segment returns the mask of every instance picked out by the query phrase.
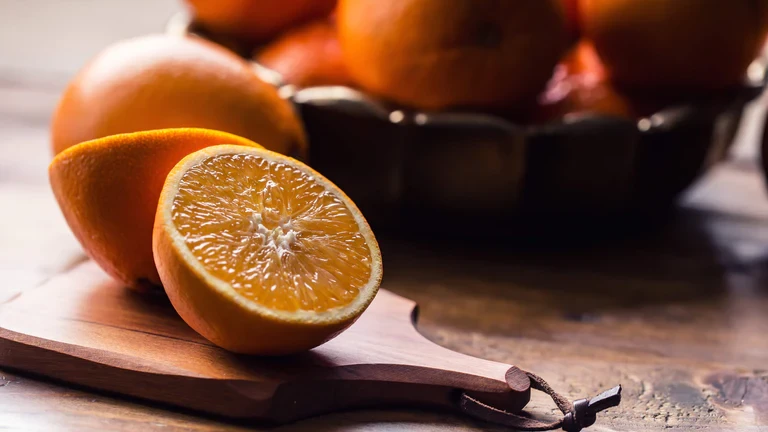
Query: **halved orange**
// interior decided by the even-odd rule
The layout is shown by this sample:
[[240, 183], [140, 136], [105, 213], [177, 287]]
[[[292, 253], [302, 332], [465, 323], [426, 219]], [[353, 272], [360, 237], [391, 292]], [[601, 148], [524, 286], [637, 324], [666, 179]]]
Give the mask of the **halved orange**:
[[187, 155], [205, 147], [222, 144], [232, 144], [261, 147], [250, 140], [224, 132], [192, 128], [155, 130], [115, 135], [81, 143], [68, 148], [56, 156], [49, 167], [50, 184], [60, 208], [69, 226], [87, 254], [109, 274], [126, 285], [139, 290], [151, 290], [160, 285], [152, 254], [153, 223], [159, 197], [167, 175], [177, 163]]
[[267, 150], [234, 145], [212, 146], [189, 155], [176, 165], [167, 178], [159, 201], [153, 237], [154, 258], [165, 289], [175, 309], [190, 326], [213, 343], [234, 352], [269, 355], [287, 354], [310, 349], [330, 339], [352, 324], [370, 303], [378, 290], [382, 275], [382, 259], [375, 237], [358, 208], [343, 192], [323, 176], [296, 160]]

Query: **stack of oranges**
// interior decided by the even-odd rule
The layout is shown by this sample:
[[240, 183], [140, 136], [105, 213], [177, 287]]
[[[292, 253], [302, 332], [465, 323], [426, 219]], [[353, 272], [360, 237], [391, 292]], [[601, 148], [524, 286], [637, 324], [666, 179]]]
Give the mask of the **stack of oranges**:
[[516, 112], [529, 110], [546, 119], [577, 111], [593, 111], [623, 116], [635, 116], [671, 101], [671, 95], [686, 97], [736, 87], [742, 82], [747, 66], [757, 56], [768, 32], [768, 0], [736, 0], [727, 2], [692, 0], [343, 0], [290, 0], [274, 3], [258, 0], [188, 0], [199, 25], [215, 33], [252, 43], [255, 61], [280, 73], [286, 82], [302, 87], [320, 85], [353, 85], [381, 98], [406, 107], [429, 110], [514, 108]]
[[647, 115], [671, 103], [690, 100], [716, 92], [738, 88], [744, 81], [748, 67], [759, 54], [768, 36], [768, 0], [738, 0], [726, 2], [691, 0], [565, 0], [571, 13], [570, 28], [575, 28], [582, 40], [558, 66], [552, 80], [540, 99], [539, 113], [545, 118], [556, 118], [575, 111], [588, 111], [628, 117]]
[[[569, 36], [562, 6], [555, 0], [397, 0], [383, 2], [360, 0], [341, 0], [329, 17], [298, 26], [257, 47], [253, 56], [257, 62], [282, 74], [288, 82], [301, 87], [320, 84], [357, 86], [372, 94], [408, 107], [436, 110], [458, 107], [503, 107], [523, 104], [534, 99], [549, 78], [555, 65], [568, 46]], [[207, 26], [208, 18], [195, 9], [195, 15], [203, 26]]]

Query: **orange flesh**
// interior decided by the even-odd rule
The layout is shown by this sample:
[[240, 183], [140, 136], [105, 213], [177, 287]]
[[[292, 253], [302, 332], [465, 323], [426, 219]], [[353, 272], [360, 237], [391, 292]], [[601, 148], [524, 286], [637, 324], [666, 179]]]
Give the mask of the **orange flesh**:
[[352, 213], [341, 198], [319, 183], [310, 175], [283, 162], [267, 160], [255, 155], [226, 154], [210, 157], [187, 171], [182, 177], [172, 208], [173, 222], [192, 253], [210, 274], [226, 282], [246, 298], [270, 309], [285, 311], [322, 311], [347, 305], [354, 300], [371, 275], [371, 252]]

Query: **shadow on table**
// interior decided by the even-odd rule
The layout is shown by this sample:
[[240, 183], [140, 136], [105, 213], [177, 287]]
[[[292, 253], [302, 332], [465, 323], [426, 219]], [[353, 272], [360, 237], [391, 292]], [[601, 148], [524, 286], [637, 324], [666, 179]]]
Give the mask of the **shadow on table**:
[[439, 326], [446, 325], [478, 331], [517, 331], [516, 323], [528, 327], [573, 322], [607, 322], [624, 319], [688, 321], [710, 317], [716, 321], [729, 318], [715, 315], [717, 310], [740, 301], [763, 301], [768, 295], [768, 285], [765, 280], [768, 268], [768, 223], [682, 209], [666, 221], [625, 227], [609, 226], [604, 230], [593, 224], [567, 235], [559, 228], [546, 233], [539, 226], [533, 231], [494, 235], [494, 225], [457, 226], [457, 230], [478, 232], [474, 237], [465, 235], [415, 236], [390, 234], [381, 239], [385, 263], [384, 287], [419, 302], [424, 317]]

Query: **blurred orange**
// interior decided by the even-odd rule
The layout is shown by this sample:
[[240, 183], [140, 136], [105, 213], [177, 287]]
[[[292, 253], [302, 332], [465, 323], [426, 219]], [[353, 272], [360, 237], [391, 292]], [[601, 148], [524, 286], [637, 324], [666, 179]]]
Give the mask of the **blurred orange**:
[[217, 33], [236, 36], [251, 41], [264, 41], [293, 25], [329, 15], [336, 5], [336, 0], [186, 0], [192, 9], [196, 22], [201, 24], [207, 29]]
[[671, 87], [693, 89], [716, 89], [737, 85], [744, 79], [746, 68], [756, 56], [766, 37], [768, 18], [768, 0], [739, 0], [717, 1], [687, 0], [580, 0], [580, 20], [585, 37], [592, 40], [612, 80], [623, 85], [642, 88], [653, 87]]
[[280, 73], [286, 83], [302, 87], [325, 85], [352, 85], [353, 81], [348, 72], [342, 56], [341, 50], [334, 23], [329, 20], [311, 22], [291, 30], [263, 48], [257, 51], [254, 57], [257, 62], [264, 66]]
[[340, 0], [337, 12], [339, 36], [345, 60], [350, 73], [358, 84], [372, 93], [405, 105], [425, 109], [441, 109], [459, 106], [512, 106], [531, 101], [544, 86], [568, 43], [564, 12], [558, 0], [391, 0], [376, 2], [368, 0]]
[[634, 114], [629, 100], [623, 95], [607, 80], [604, 68], [596, 54], [593, 46], [589, 42], [582, 41], [570, 52], [558, 66], [544, 93], [540, 97], [538, 111], [536, 117], [536, 121], [546, 121], [560, 119], [570, 114], [579, 113], [593, 113], [624, 117], [632, 117]]
[[166, 128], [195, 127], [225, 131], [253, 140], [267, 148], [281, 153], [303, 156], [307, 150], [303, 128], [290, 103], [280, 98], [275, 88], [259, 79], [246, 61], [225, 49], [202, 39], [153, 35], [127, 40], [108, 47], [83, 68], [69, 84], [54, 114], [52, 125], [52, 147], [55, 154], [78, 143], [115, 134]]

